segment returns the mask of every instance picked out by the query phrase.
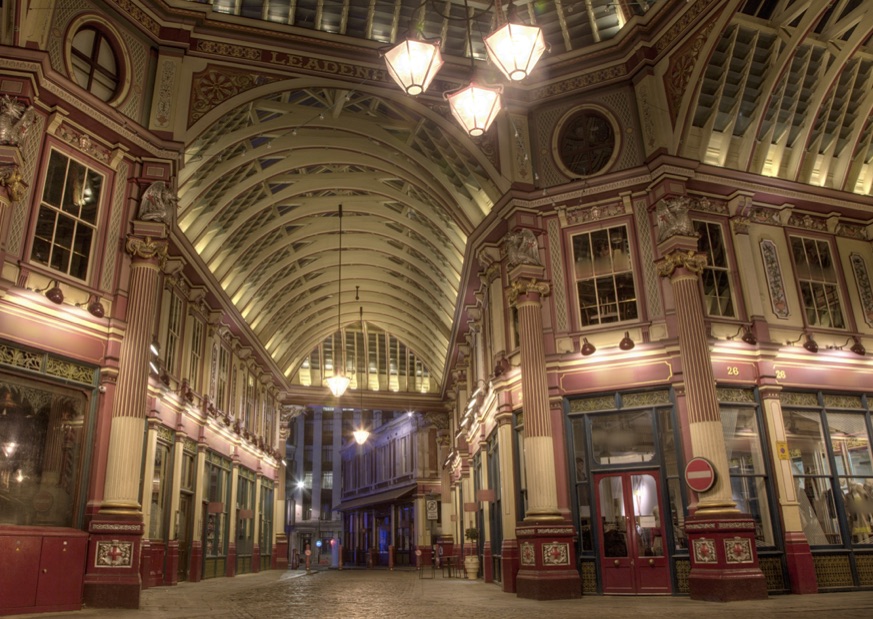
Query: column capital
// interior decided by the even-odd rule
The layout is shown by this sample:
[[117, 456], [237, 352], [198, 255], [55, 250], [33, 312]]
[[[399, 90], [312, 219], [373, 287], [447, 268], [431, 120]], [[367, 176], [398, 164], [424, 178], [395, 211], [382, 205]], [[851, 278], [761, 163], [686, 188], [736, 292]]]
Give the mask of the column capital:
[[676, 250], [667, 254], [660, 260], [656, 262], [658, 274], [663, 277], [671, 277], [677, 268], [682, 268], [695, 275], [699, 275], [706, 265], [707, 259], [705, 254], [697, 252], [693, 250]]
[[12, 163], [0, 166], [0, 187], [4, 187], [8, 198], [11, 203], [19, 203], [24, 199], [28, 185], [25, 181], [21, 173], [20, 166], [16, 163]]
[[549, 296], [550, 290], [550, 286], [548, 282], [537, 280], [533, 278], [527, 280], [514, 280], [511, 285], [509, 298], [510, 304], [515, 304], [520, 295], [526, 295], [535, 294], [541, 297]]
[[125, 247], [126, 251], [136, 260], [156, 262], [162, 269], [167, 259], [168, 243], [164, 240], [154, 239], [149, 236], [143, 237], [129, 236], [126, 242]]

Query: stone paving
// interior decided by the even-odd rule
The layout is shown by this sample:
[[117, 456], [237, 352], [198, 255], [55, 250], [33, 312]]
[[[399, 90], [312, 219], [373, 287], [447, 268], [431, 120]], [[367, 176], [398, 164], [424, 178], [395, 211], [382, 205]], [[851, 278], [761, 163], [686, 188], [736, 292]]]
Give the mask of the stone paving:
[[442, 578], [438, 571], [433, 578], [420, 578], [414, 570], [377, 570], [347, 569], [315, 571], [308, 575], [303, 570], [273, 571], [151, 589], [143, 591], [140, 610], [87, 609], [74, 612], [14, 616], [42, 619], [259, 619], [284, 618], [329, 619], [527, 619], [533, 618], [555, 619], [593, 617], [599, 619], [665, 617], [680, 619], [707, 617], [732, 617], [740, 619], [777, 618], [873, 618], [873, 591], [822, 594], [801, 596], [791, 595], [772, 596], [766, 601], [719, 603], [694, 601], [684, 597], [638, 597], [586, 596], [580, 599], [538, 602], [503, 593], [497, 585], [476, 581]]

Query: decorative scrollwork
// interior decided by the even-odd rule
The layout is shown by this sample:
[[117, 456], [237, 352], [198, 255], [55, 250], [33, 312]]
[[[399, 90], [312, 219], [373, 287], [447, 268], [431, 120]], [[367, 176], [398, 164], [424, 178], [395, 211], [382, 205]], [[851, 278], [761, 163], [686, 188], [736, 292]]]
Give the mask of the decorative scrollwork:
[[131, 256], [145, 260], [152, 260], [158, 262], [162, 269], [166, 261], [168, 246], [166, 241], [156, 240], [149, 237], [142, 238], [130, 236], [125, 245], [127, 251]]
[[691, 250], [685, 251], [675, 251], [668, 254], [656, 263], [658, 274], [663, 277], [670, 277], [676, 269], [681, 267], [698, 276], [703, 271], [707, 260], [705, 254], [699, 253]]
[[527, 281], [517, 280], [512, 282], [510, 293], [510, 303], [514, 304], [519, 295], [534, 293], [538, 294], [542, 297], [547, 296], [550, 292], [550, 285], [546, 282], [539, 281], [531, 279]]

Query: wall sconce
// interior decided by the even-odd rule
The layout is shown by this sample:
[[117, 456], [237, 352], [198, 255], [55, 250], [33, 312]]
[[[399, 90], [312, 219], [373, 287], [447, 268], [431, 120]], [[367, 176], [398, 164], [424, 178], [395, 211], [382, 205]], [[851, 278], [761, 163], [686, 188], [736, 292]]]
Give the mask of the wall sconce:
[[583, 343], [581, 349], [581, 354], [584, 356], [589, 356], [595, 352], [596, 352], [596, 347], [587, 340], [587, 338], [583, 338]]
[[44, 292], [47, 298], [54, 303], [59, 305], [63, 303], [64, 299], [64, 295], [57, 279], [51, 280], [46, 288], [36, 290], [36, 292]]
[[629, 337], [629, 333], [627, 330], [619, 344], [620, 349], [626, 351], [633, 349], [635, 345], [634, 341]]
[[866, 350], [860, 340], [860, 337], [856, 335], [851, 335], [842, 346], [829, 346], [830, 349], [843, 350], [850, 341], [854, 341], [854, 344], [850, 347], [850, 351], [860, 356], [866, 356]]
[[819, 349], [818, 345], [811, 334], [806, 334], [806, 342], [804, 342], [803, 347], [808, 351], [812, 353], [817, 353]]
[[757, 344], [757, 339], [751, 331], [751, 327], [744, 325], [740, 325], [737, 331], [733, 335], [727, 336], [726, 340], [733, 341], [742, 331], [743, 333], [741, 340], [749, 345], [753, 345]]
[[76, 304], [79, 307], [85, 307], [91, 315], [97, 318], [103, 318], [105, 314], [105, 308], [102, 304], [97, 294], [95, 294], [90, 296], [87, 302]]

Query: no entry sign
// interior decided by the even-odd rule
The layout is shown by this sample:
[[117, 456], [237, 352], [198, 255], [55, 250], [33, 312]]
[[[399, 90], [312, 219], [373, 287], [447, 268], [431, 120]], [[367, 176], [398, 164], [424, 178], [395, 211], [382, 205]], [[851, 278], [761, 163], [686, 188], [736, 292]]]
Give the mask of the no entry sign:
[[686, 484], [693, 490], [698, 493], [707, 491], [715, 484], [715, 472], [712, 464], [707, 459], [700, 457], [695, 457], [688, 462], [685, 469], [685, 476]]

